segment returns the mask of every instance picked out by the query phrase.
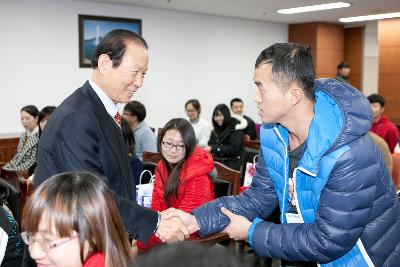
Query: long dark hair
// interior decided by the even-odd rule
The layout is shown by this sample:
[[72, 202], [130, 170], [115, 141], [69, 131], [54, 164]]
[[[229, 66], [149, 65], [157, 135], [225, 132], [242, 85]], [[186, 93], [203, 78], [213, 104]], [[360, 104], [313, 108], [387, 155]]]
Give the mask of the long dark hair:
[[[123, 223], [111, 192], [108, 188], [103, 179], [89, 172], [67, 172], [53, 176], [40, 185], [31, 196], [24, 207], [22, 222], [22, 228], [30, 234], [36, 234], [40, 223], [49, 227], [54, 226], [59, 237], [71, 237], [74, 230], [79, 234], [80, 252], [81, 261], [85, 262], [84, 253], [84, 244], [86, 240], [89, 244], [90, 248], [88, 258], [91, 253], [100, 252], [105, 256], [105, 266], [116, 267], [123, 266], [127, 266], [131, 260], [130, 251], [130, 246]], [[47, 221], [42, 221], [44, 217]], [[42, 214], [46, 214], [45, 218]]]
[[[186, 120], [182, 118], [174, 118], [169, 121], [164, 127], [162, 131], [158, 142], [159, 150], [162, 150], [161, 143], [167, 131], [172, 129], [176, 130], [181, 134], [185, 148], [185, 155], [183, 159], [178, 162], [174, 164], [170, 164], [164, 157], [161, 152], [162, 162], [168, 173], [168, 178], [164, 177], [161, 177], [162, 182], [164, 187], [164, 198], [166, 202], [168, 207], [170, 207], [170, 198], [177, 197], [178, 193], [179, 180], [181, 172], [181, 170], [185, 168], [186, 161], [195, 149], [196, 143], [195, 133], [193, 128], [191, 124]], [[160, 176], [162, 175], [158, 169]]]
[[[213, 112], [212, 118], [212, 122], [214, 129], [218, 136], [222, 134], [228, 125], [231, 121], [231, 117], [229, 109], [227, 105], [223, 104], [220, 104], [216, 106]], [[214, 117], [215, 115], [216, 117], [217, 113], [221, 113], [223, 116], [224, 117], [223, 124], [220, 126], [215, 122]]]
[[126, 145], [128, 150], [128, 155], [130, 156], [134, 154], [135, 152], [135, 141], [134, 134], [128, 121], [123, 118], [122, 117], [121, 124], [121, 131]]

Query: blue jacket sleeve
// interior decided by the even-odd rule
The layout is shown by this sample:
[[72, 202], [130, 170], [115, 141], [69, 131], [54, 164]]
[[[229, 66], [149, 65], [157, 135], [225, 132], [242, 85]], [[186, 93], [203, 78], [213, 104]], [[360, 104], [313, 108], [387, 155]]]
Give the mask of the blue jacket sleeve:
[[322, 191], [317, 210], [315, 222], [311, 224], [274, 224], [267, 222], [261, 222], [256, 225], [253, 234], [253, 247], [258, 255], [289, 260], [308, 261], [326, 263], [342, 256], [354, 246], [362, 233], [368, 220], [375, 195], [377, 179], [381, 171], [376, 161], [367, 153], [359, 153], [349, 150], [340, 157], [332, 171], [327, 183]]
[[256, 165], [255, 172], [251, 186], [241, 194], [236, 196], [229, 196], [220, 198], [206, 204], [194, 210], [193, 213], [200, 227], [200, 236], [206, 236], [223, 230], [229, 223], [229, 219], [221, 211], [221, 207], [225, 207], [234, 213], [245, 217], [251, 221], [256, 217], [265, 218], [274, 210], [278, 202], [276, 196], [273, 184], [269, 177], [261, 151]]

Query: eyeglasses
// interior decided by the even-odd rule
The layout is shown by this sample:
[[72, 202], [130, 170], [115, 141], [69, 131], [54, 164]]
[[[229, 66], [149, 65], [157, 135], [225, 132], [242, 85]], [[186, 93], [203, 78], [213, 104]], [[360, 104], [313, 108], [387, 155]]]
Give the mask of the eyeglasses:
[[162, 145], [165, 147], [163, 148], [169, 149], [173, 149], [171, 148], [175, 147], [176, 151], [184, 151], [185, 147], [184, 145], [176, 145], [172, 143], [168, 142], [164, 142], [163, 140]]
[[60, 246], [68, 242], [77, 238], [79, 236], [77, 235], [62, 241], [55, 243], [56, 240], [38, 239], [34, 238], [34, 235], [31, 235], [25, 231], [21, 233], [21, 237], [25, 244], [29, 246], [31, 246], [35, 243], [38, 243], [41, 249], [46, 253], [47, 253], [52, 249], [56, 247]]

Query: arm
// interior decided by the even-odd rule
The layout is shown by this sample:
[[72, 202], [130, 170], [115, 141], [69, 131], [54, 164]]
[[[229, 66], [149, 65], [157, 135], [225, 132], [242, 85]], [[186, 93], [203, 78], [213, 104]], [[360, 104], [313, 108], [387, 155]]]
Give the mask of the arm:
[[[52, 148], [55, 165], [58, 172], [75, 171], [83, 170], [93, 172], [104, 176], [103, 168], [99, 158], [100, 142], [98, 134], [101, 130], [97, 127], [95, 122], [88, 117], [78, 113], [74, 113], [64, 119], [55, 135]], [[123, 197], [114, 191], [114, 197], [116, 204], [120, 211], [126, 229], [136, 234], [138, 239], [146, 241], [151, 235], [156, 227], [158, 219], [158, 214], [154, 211], [139, 206], [135, 202]]]
[[267, 171], [261, 151], [260, 150], [259, 158], [255, 168], [255, 172], [251, 186], [241, 194], [236, 196], [230, 196], [217, 199], [202, 206], [194, 210], [193, 213], [200, 228], [200, 235], [204, 236], [219, 232], [225, 228], [229, 223], [229, 219], [221, 211], [221, 207], [224, 207], [236, 214], [244, 216], [251, 221], [256, 217], [265, 218], [273, 211], [278, 203], [274, 187]]
[[166, 205], [163, 195], [164, 190], [162, 184], [161, 178], [158, 171], [158, 167], [156, 167], [155, 173], [155, 178], [153, 190], [151, 208], [152, 210], [161, 211], [165, 210], [167, 208]]
[[[321, 262], [329, 262], [342, 256], [354, 246], [361, 235], [367, 223], [375, 196], [376, 182], [380, 172], [371, 156], [357, 155], [348, 150], [337, 162], [330, 175], [329, 179], [322, 192], [319, 202], [315, 222], [310, 224], [281, 224], [277, 225], [262, 221], [256, 224], [253, 221], [252, 245], [258, 255], [263, 256], [293, 260]], [[375, 169], [370, 167], [375, 165]]]

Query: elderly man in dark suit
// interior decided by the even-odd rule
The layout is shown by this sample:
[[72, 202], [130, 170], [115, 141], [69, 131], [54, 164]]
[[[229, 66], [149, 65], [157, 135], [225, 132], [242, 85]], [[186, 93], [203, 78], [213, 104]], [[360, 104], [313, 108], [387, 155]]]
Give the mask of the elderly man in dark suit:
[[166, 220], [157, 212], [141, 207], [135, 203], [136, 190], [124, 141], [121, 133], [120, 124], [121, 117], [116, 104], [129, 102], [134, 93], [141, 87], [148, 65], [147, 45], [145, 40], [135, 33], [125, 30], [114, 30], [107, 34], [97, 46], [92, 60], [93, 72], [91, 78], [85, 84], [70, 95], [54, 112], [45, 129], [40, 140], [34, 184], [38, 185], [53, 175], [66, 171], [85, 170], [101, 174], [106, 177], [108, 185], [115, 192], [115, 199], [126, 228], [132, 238], [146, 242], [154, 232], [164, 241], [170, 241], [183, 240], [188, 234], [187, 228], [178, 220]]

